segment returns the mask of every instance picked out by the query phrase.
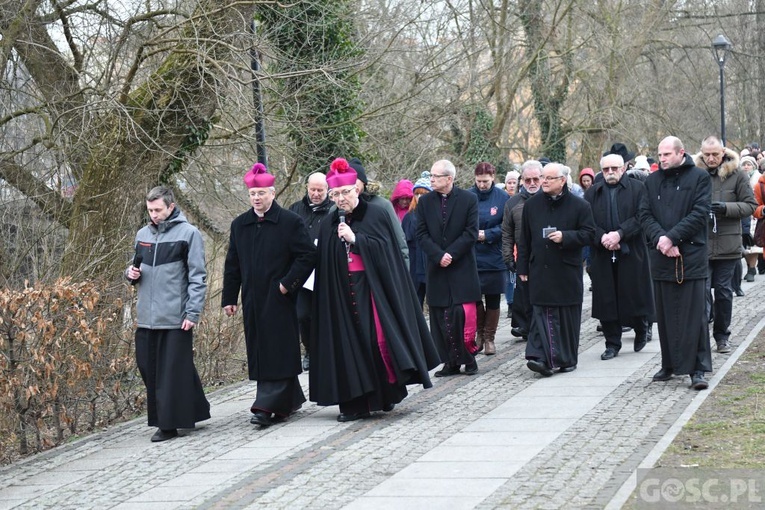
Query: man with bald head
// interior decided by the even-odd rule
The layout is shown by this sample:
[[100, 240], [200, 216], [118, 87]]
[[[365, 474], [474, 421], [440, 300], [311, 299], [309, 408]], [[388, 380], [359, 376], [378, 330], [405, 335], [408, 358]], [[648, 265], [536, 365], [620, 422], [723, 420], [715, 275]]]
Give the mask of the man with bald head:
[[[307, 228], [312, 241], [315, 246], [319, 233], [319, 227], [321, 222], [328, 217], [328, 213], [334, 209], [334, 203], [328, 198], [328, 186], [325, 174], [320, 172], [316, 172], [308, 176], [306, 187], [306, 193], [304, 197], [290, 206], [289, 210], [297, 214], [301, 217]], [[308, 371], [310, 366], [309, 344], [311, 321], [311, 304], [313, 293], [311, 288], [303, 287], [299, 292], [297, 298], [297, 310], [301, 340], [305, 353], [302, 363], [302, 369]]]
[[621, 338], [623, 325], [631, 327], [635, 330], [634, 351], [639, 352], [645, 347], [653, 313], [653, 301], [648, 256], [641, 225], [637, 216], [638, 208], [645, 195], [645, 187], [640, 181], [625, 174], [625, 162], [620, 154], [609, 154], [602, 157], [600, 163], [603, 179], [590, 187], [585, 194], [585, 199], [590, 203], [596, 228], [592, 245], [590, 275], [592, 282], [592, 316], [600, 320], [607, 347], [601, 356], [601, 360], [610, 360], [618, 355], [622, 346]]
[[657, 148], [661, 169], [649, 175], [645, 183], [647, 193], [639, 208], [639, 217], [650, 247], [649, 253], [663, 368], [653, 376], [653, 381], [668, 381], [675, 375], [690, 374], [692, 388], [698, 390], [709, 388], [704, 373], [712, 371], [705, 293], [708, 267], [707, 224], [711, 208], [711, 181], [709, 173], [695, 165], [692, 157], [686, 153], [681, 139], [671, 136], [663, 139]]
[[582, 247], [591, 243], [594, 235], [595, 228], [589, 204], [583, 199], [572, 194], [566, 183], [567, 176], [563, 164], [549, 163], [542, 169], [541, 182], [542, 192], [529, 197], [523, 208], [522, 219], [521, 240], [518, 244], [517, 273], [521, 282], [528, 282], [529, 298], [532, 308], [526, 350], [527, 368], [546, 377], [551, 376], [556, 369], [560, 372], [572, 372], [577, 366], [583, 296]]

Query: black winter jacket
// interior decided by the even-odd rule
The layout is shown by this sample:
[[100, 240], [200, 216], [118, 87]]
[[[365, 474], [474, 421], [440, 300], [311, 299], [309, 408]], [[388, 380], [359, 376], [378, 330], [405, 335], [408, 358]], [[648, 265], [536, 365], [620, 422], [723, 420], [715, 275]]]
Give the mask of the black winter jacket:
[[[692, 157], [686, 153], [684, 162], [678, 167], [660, 170], [649, 175], [645, 184], [647, 192], [640, 206], [638, 215], [648, 240], [652, 276], [654, 280], [669, 281], [680, 281], [706, 278], [708, 270], [707, 223], [710, 214], [711, 194], [711, 180], [708, 172], [695, 166]], [[656, 247], [661, 236], [667, 236], [680, 251], [682, 260], [664, 256]]]

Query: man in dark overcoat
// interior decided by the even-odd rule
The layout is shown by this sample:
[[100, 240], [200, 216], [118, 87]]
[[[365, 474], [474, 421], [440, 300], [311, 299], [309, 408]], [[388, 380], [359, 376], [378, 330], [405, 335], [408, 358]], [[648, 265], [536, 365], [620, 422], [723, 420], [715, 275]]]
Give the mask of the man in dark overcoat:
[[264, 165], [258, 163], [244, 177], [252, 208], [235, 219], [231, 225], [229, 249], [225, 260], [222, 305], [227, 315], [232, 316], [237, 312], [238, 295], [241, 290], [249, 379], [257, 381], [257, 396], [251, 407], [251, 423], [266, 427], [271, 424], [274, 417], [282, 419], [300, 408], [305, 399], [297, 376], [301, 371], [300, 348], [295, 296], [315, 266], [316, 251], [303, 222], [297, 214], [282, 208], [275, 200], [274, 177], [267, 173]]
[[583, 296], [582, 247], [591, 243], [595, 229], [590, 206], [585, 200], [570, 193], [567, 186], [563, 165], [551, 162], [542, 169], [542, 192], [529, 198], [524, 206], [522, 218], [522, 241], [518, 246], [517, 272], [520, 279], [528, 282], [530, 302], [533, 308], [526, 351], [527, 368], [546, 377], [553, 374], [554, 369], [564, 372], [575, 371], [578, 361], [578, 352]]
[[[541, 175], [543, 165], [538, 160], [528, 160], [523, 163], [520, 179], [522, 186], [518, 192], [506, 202], [502, 226], [502, 253], [504, 262], [510, 271], [516, 273], [517, 246], [521, 239], [522, 215], [524, 205], [528, 199], [539, 191]], [[531, 307], [528, 296], [528, 284], [517, 278], [515, 286], [512, 307], [511, 335], [527, 340], [528, 332], [531, 313]]]
[[445, 363], [442, 369], [434, 374], [438, 377], [460, 374], [460, 366], [465, 364], [465, 374], [472, 375], [478, 372], [478, 367], [474, 355], [477, 350], [476, 339], [476, 302], [482, 298], [474, 249], [478, 234], [478, 201], [476, 195], [454, 185], [456, 169], [449, 160], [440, 160], [432, 165], [430, 178], [433, 191], [421, 197], [418, 204], [419, 221], [416, 235], [427, 258], [427, 297], [430, 313], [431, 333]]
[[639, 205], [645, 194], [645, 187], [640, 181], [625, 174], [625, 164], [621, 155], [610, 154], [601, 158], [600, 165], [604, 179], [590, 187], [585, 194], [585, 199], [590, 203], [596, 228], [592, 245], [590, 274], [593, 292], [592, 307], [592, 316], [600, 320], [605, 338], [606, 348], [601, 356], [601, 360], [610, 360], [617, 356], [621, 349], [622, 326], [632, 327], [635, 332], [634, 351], [639, 352], [645, 347], [653, 316], [653, 294], [647, 250], [641, 225], [637, 216]]
[[669, 136], [658, 145], [658, 154], [661, 165], [660, 170], [649, 175], [645, 184], [647, 193], [639, 208], [639, 217], [651, 248], [649, 253], [663, 368], [653, 376], [653, 381], [668, 381], [676, 374], [690, 374], [692, 388], [698, 390], [709, 388], [704, 374], [712, 370], [705, 291], [708, 267], [707, 224], [711, 208], [711, 179], [709, 173], [695, 165], [692, 157], [686, 153], [680, 138]]
[[[291, 205], [289, 210], [299, 215], [305, 223], [312, 241], [317, 244], [321, 222], [328, 218], [328, 213], [334, 209], [334, 203], [328, 198], [328, 187], [325, 174], [318, 171], [308, 176], [305, 196]], [[305, 286], [298, 292], [297, 303], [297, 309], [301, 340], [305, 351], [305, 355], [302, 364], [302, 369], [307, 372], [310, 367], [310, 352], [309, 343], [311, 327], [311, 307], [313, 299], [313, 289]]]

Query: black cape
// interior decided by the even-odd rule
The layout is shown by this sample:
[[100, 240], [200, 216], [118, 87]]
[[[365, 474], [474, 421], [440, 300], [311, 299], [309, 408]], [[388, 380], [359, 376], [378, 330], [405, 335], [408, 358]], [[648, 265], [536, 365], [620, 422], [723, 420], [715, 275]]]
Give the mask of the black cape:
[[[318, 245], [318, 257], [315, 276], [312, 335], [311, 339], [310, 400], [322, 405], [333, 405], [379, 391], [372, 359], [363, 347], [369, 345], [371, 339], [361, 338], [359, 326], [355, 325], [353, 300], [370, 298], [351, 294], [346, 250], [343, 242], [337, 237], [338, 211], [332, 211], [328, 221], [322, 221]], [[427, 388], [432, 386], [428, 371], [441, 363], [421, 310], [417, 296], [406, 265], [396, 242], [396, 237], [390, 218], [383, 209], [361, 200], [355, 210], [345, 217], [357, 237], [351, 251], [361, 254], [365, 269], [364, 273], [371, 291], [390, 354], [397, 385], [420, 384]], [[372, 317], [361, 317], [360, 321], [371, 321]]]
[[[645, 199], [646, 192], [643, 183], [625, 174], [615, 186], [616, 220], [612, 219], [609, 186], [603, 181], [592, 186], [585, 194], [585, 199], [590, 203], [596, 227], [592, 245], [590, 274], [593, 292], [592, 303], [592, 316], [603, 321], [618, 321], [622, 325], [635, 327], [637, 318], [648, 317], [652, 322], [654, 315], [653, 284], [650, 274], [648, 252], [641, 224], [637, 216], [641, 201]], [[622, 239], [620, 243], [621, 249], [615, 253], [603, 247], [601, 243], [602, 236], [612, 230], [620, 230]]]

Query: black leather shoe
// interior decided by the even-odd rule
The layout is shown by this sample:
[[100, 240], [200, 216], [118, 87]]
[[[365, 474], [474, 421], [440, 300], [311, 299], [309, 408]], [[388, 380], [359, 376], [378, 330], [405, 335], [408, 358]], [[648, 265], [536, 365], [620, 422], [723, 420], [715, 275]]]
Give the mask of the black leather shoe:
[[601, 360], [610, 360], [618, 356], [618, 351], [612, 348], [607, 348], [603, 353], [601, 356]]
[[698, 390], [702, 390], [707, 389], [709, 385], [704, 376], [704, 373], [699, 371], [691, 375], [691, 388]]
[[634, 348], [634, 352], [638, 352], [642, 351], [644, 347], [645, 347], [647, 342], [647, 338], [645, 334], [641, 335], [636, 336], [633, 347]]
[[577, 369], [577, 365], [571, 365], [573, 366], [564, 367], [560, 367], [558, 371], [560, 373], [569, 373], [574, 371]]
[[453, 367], [447, 364], [444, 364], [443, 368], [435, 373], [435, 377], [446, 377], [456, 375], [460, 373], [460, 369], [459, 366]]
[[511, 329], [511, 335], [515, 337], [521, 337], [526, 338], [528, 334], [528, 331], [519, 327], [514, 327], [512, 328]]
[[338, 415], [337, 420], [339, 422], [346, 422], [355, 421], [361, 419], [365, 419], [370, 417], [370, 412], [364, 412], [351, 414], [342, 413]]
[[734, 291], [736, 296], [739, 297], [743, 297], [745, 296], [745, 292], [741, 289], [739, 288]]
[[598, 323], [597, 327], [596, 325], [596, 331], [598, 332], [602, 332], [603, 330], [602, 324], [601, 323]]
[[390, 403], [392, 404], [387, 404], [382, 407], [382, 411], [385, 412], [390, 412], [395, 408], [395, 404]]
[[173, 429], [165, 430], [158, 429], [155, 433], [151, 438], [151, 442], [161, 442], [169, 440], [174, 438], [178, 436], [177, 429]]
[[467, 375], [475, 375], [478, 371], [478, 367], [477, 363], [474, 359], [473, 362], [465, 365], [465, 369], [464, 373]]
[[553, 375], [553, 372], [545, 363], [538, 360], [532, 360], [527, 360], [527, 367], [531, 370], [535, 372], [540, 374], [545, 377], [549, 377]]
[[655, 374], [652, 379], [654, 381], [667, 381], [671, 379], [673, 375], [673, 370], [669, 368], [663, 368]]
[[251, 418], [250, 421], [251, 424], [259, 425], [263, 427], [267, 427], [272, 424], [272, 420], [270, 414], [262, 411], [256, 411]]
[[722, 340], [724, 341], [717, 342], [717, 352], [720, 353], [730, 353], [732, 349], [731, 345], [728, 341]]

